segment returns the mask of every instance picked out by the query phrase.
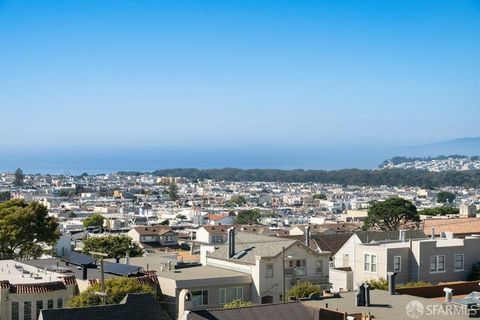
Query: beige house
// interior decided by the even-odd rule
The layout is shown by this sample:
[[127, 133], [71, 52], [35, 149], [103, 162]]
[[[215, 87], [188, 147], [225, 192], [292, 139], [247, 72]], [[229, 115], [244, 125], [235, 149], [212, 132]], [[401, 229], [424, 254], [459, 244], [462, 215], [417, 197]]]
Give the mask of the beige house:
[[153, 249], [161, 247], [178, 246], [178, 238], [177, 233], [173, 232], [171, 228], [162, 226], [147, 227], [147, 226], [133, 227], [127, 234], [135, 241], [140, 244], [143, 248], [148, 249]]
[[190, 268], [162, 271], [157, 274], [159, 283], [162, 293], [162, 297], [168, 312], [172, 318], [176, 318], [186, 310], [198, 310], [222, 307], [226, 303], [234, 299], [251, 300], [251, 295], [252, 279], [249, 274], [235, 271], [207, 266], [200, 266]]
[[26, 320], [37, 319], [41, 309], [62, 308], [78, 289], [76, 280], [74, 276], [36, 268], [32, 266], [11, 260], [0, 260], [0, 320], [17, 320], [21, 319]]
[[234, 241], [229, 241], [228, 245], [218, 245], [213, 252], [201, 252], [205, 256], [201, 258], [202, 264], [213, 267], [235, 271], [250, 275], [252, 279], [251, 301], [258, 304], [263, 303], [276, 303], [283, 301], [283, 294], [291, 288], [297, 281], [311, 281], [321, 285], [325, 288], [329, 287], [328, 277], [329, 273], [328, 259], [330, 252], [319, 253], [297, 240], [286, 239], [259, 235], [248, 233], [237, 233], [233, 230]]
[[414, 281], [424, 281], [433, 283], [468, 280], [473, 264], [480, 262], [480, 236], [469, 236], [464, 239], [450, 238], [439, 238], [405, 241], [359, 244], [355, 246], [355, 253], [354, 282], [358, 283], [379, 278], [387, 279], [387, 272], [396, 272], [396, 283], [403, 283]]

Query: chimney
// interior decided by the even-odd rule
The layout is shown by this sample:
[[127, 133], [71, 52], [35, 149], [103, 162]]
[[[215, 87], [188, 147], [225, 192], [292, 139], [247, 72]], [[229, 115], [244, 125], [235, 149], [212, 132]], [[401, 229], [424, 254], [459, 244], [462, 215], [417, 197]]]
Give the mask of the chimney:
[[235, 227], [231, 227], [228, 231], [228, 246], [229, 258], [233, 257], [235, 254]]
[[404, 230], [399, 230], [399, 239], [401, 242], [405, 242], [406, 240], [406, 231]]
[[88, 271], [86, 266], [82, 266], [82, 280], [87, 280], [87, 273]]
[[453, 290], [454, 289], [450, 288], [445, 287], [443, 290], [445, 293], [445, 303], [451, 303], [453, 295]]
[[116, 263], [120, 263], [120, 257], [116, 256], [118, 257], [115, 257], [115, 259]]
[[310, 241], [310, 237], [311, 235], [310, 230], [310, 226], [306, 226], [305, 235], [305, 244], [308, 248], [309, 247]]
[[388, 284], [388, 288], [390, 296], [391, 295], [395, 295], [396, 293], [396, 286], [395, 282], [396, 272], [387, 272]]
[[435, 238], [435, 227], [431, 227], [431, 239], [434, 240]]
[[127, 251], [125, 258], [125, 264], [128, 265], [129, 263], [129, 254]]

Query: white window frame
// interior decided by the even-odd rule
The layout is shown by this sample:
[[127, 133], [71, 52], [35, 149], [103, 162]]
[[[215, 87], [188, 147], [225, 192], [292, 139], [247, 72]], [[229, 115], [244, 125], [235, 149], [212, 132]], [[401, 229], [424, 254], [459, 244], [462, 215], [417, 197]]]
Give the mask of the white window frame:
[[[219, 288], [219, 304], [223, 305], [234, 300], [239, 300], [237, 299], [243, 300], [243, 287], [228, 287], [226, 288]], [[233, 299], [227, 300], [227, 291], [228, 289], [233, 290], [235, 290], [235, 298]]]
[[[445, 255], [432, 255], [434, 256], [430, 256], [429, 265], [430, 274], [431, 273], [442, 273], [446, 272], [446, 262]], [[440, 268], [440, 257], [444, 258], [443, 259], [443, 268]], [[432, 270], [432, 264], [436, 265], [435, 266], [434, 270]], [[432, 258], [434, 258], [434, 260], [432, 263]]]
[[[204, 289], [200, 289], [198, 290], [192, 290], [190, 293], [191, 297], [190, 301], [192, 302], [192, 306], [199, 306], [208, 305], [209, 303], [209, 301], [208, 290]], [[193, 299], [193, 293], [196, 292], [201, 292], [201, 298], [202, 296], [201, 303], [199, 304], [194, 304]], [[204, 303], [204, 299], [203, 298], [205, 293], [206, 293], [207, 301], [207, 303]]]
[[[394, 256], [393, 259], [393, 271], [396, 272], [401, 272], [401, 260], [402, 262], [401, 256]], [[398, 269], [397, 267], [397, 263], [396, 259], [398, 259]]]
[[268, 278], [273, 278], [274, 276], [274, 264], [272, 263], [267, 263], [266, 266], [265, 273], [265, 277]]
[[377, 254], [373, 253], [364, 253], [363, 258], [363, 262], [364, 272], [367, 273], [377, 274], [378, 270], [378, 258]]
[[[464, 271], [465, 265], [465, 255], [463, 254], [455, 254], [454, 257], [454, 271], [458, 272], [460, 271]], [[457, 256], [459, 257], [463, 257], [461, 259], [462, 264], [461, 268], [457, 268]]]
[[316, 274], [323, 274], [324, 269], [323, 266], [323, 260], [316, 260], [315, 271]]

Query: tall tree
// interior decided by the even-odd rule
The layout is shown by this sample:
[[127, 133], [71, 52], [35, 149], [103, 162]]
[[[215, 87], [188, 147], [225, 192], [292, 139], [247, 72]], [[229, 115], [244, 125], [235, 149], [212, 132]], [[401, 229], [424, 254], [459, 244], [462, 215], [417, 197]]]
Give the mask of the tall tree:
[[132, 240], [132, 238], [126, 235], [121, 235], [117, 236], [113, 235], [108, 236], [98, 237], [89, 237], [84, 240], [84, 246], [83, 250], [87, 253], [92, 251], [105, 253], [110, 258], [124, 257], [127, 253], [131, 257], [142, 256], [142, 250], [138, 244]]
[[101, 227], [103, 226], [104, 218], [101, 214], [96, 213], [88, 217], [83, 221], [83, 225], [87, 228], [88, 227]]
[[18, 168], [15, 172], [14, 174], [14, 178], [13, 185], [19, 187], [24, 185], [24, 180], [25, 176], [22, 170], [23, 169]]
[[258, 220], [260, 217], [260, 211], [257, 209], [249, 209], [247, 210], [243, 210], [239, 212], [235, 219], [235, 223], [238, 224], [247, 224], [251, 225], [258, 224]]
[[57, 230], [58, 224], [55, 218], [49, 216], [47, 208], [37, 202], [32, 202], [28, 204], [23, 199], [16, 199], [0, 203], [0, 259], [18, 259], [37, 258], [43, 254], [46, 246], [54, 245], [59, 238], [59, 234]]
[[172, 181], [169, 187], [168, 192], [169, 196], [171, 201], [175, 201], [178, 200], [179, 196], [178, 195], [178, 187], [175, 181]]
[[233, 195], [228, 202], [230, 204], [237, 206], [241, 206], [245, 205], [247, 201], [246, 200], [244, 196], [240, 195]]
[[373, 201], [369, 210], [367, 218], [365, 221], [365, 227], [368, 229], [377, 229], [385, 231], [390, 230], [398, 230], [401, 228], [407, 228], [411, 227], [412, 222], [418, 222], [419, 218], [416, 206], [410, 201], [397, 197], [392, 197], [382, 202], [380, 201]]
[[439, 203], [448, 204], [452, 204], [456, 197], [454, 193], [446, 191], [441, 191], [437, 194], [436, 201]]

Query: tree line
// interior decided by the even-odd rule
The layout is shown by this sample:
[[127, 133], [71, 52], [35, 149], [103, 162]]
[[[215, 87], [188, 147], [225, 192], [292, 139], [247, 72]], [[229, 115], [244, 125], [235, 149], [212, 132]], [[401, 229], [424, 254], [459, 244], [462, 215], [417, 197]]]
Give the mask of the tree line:
[[418, 186], [430, 189], [446, 186], [461, 186], [469, 188], [476, 188], [480, 187], [480, 170], [435, 172], [430, 172], [425, 170], [403, 169], [399, 168], [384, 170], [346, 169], [330, 171], [318, 170], [305, 170], [301, 169], [291, 170], [269, 169], [239, 169], [233, 168], [211, 169], [178, 168], [176, 169], [165, 169], [154, 171], [153, 174], [157, 176], [179, 177], [183, 177], [195, 180], [211, 179], [229, 181], [257, 181], [280, 182], [296, 182], [300, 183], [307, 182], [330, 183], [344, 185], [357, 185], [362, 186], [366, 185], [375, 186], [383, 185], [392, 186]]

